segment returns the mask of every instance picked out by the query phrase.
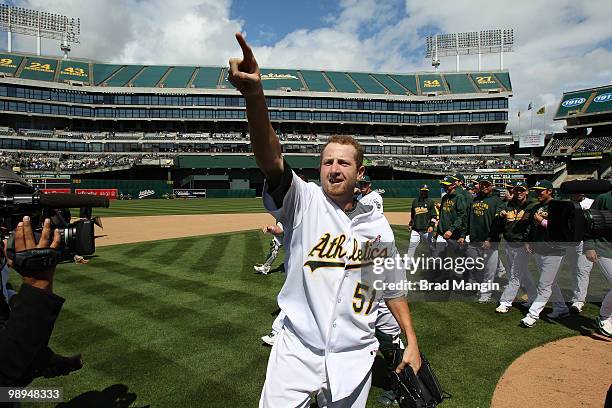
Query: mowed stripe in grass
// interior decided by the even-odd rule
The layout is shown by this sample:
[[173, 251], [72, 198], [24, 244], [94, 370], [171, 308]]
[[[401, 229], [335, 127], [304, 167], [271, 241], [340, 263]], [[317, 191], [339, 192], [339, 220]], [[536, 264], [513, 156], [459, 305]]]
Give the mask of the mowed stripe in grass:
[[[227, 199], [215, 198], [207, 199], [193, 199], [189, 200], [181, 199], [168, 200], [160, 199], [125, 200], [110, 200], [110, 208], [94, 208], [93, 213], [98, 216], [109, 217], [160, 215], [214, 214], [231, 213], [259, 213], [266, 212], [261, 198], [233, 198]], [[409, 212], [412, 199], [389, 198], [384, 200], [385, 211], [391, 212], [404, 211]], [[79, 211], [73, 208], [72, 213], [76, 215]]]
[[[272, 312], [277, 308], [276, 297], [284, 281], [284, 273], [275, 273], [265, 276], [254, 273], [252, 265], [263, 261], [268, 249], [269, 238], [257, 231], [215, 235], [100, 248], [88, 265], [65, 264], [58, 267], [55, 291], [67, 299], [51, 340], [51, 347], [63, 354], [83, 352], [86, 365], [81, 371], [66, 377], [36, 380], [32, 386], [61, 386], [67, 400], [117, 384], [123, 384], [136, 394], [135, 406], [225, 407], [230, 406], [256, 406], [264, 379], [269, 349], [262, 346], [259, 337], [268, 332], [273, 319]], [[495, 305], [453, 302], [423, 303], [410, 305], [421, 348], [429, 357], [444, 386], [454, 397], [444, 404], [449, 407], [488, 406], [496, 383], [507, 366], [525, 351], [551, 340], [589, 331], [597, 311], [590, 303], [582, 316], [569, 318], [561, 324], [543, 320], [531, 331], [517, 326], [522, 314], [517, 310], [502, 316], [494, 314]], [[408, 235], [404, 229], [396, 229], [398, 247], [406, 248]], [[374, 387], [370, 394], [368, 406], [373, 407], [382, 390]], [[283, 257], [282, 251], [272, 269], [280, 265]]]

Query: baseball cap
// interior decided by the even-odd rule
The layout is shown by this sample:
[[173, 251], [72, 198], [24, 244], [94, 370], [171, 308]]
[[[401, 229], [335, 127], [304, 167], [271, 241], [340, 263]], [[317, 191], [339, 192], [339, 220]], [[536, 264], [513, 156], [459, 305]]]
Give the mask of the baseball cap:
[[536, 182], [536, 184], [530, 189], [535, 190], [543, 190], [550, 189], [550, 190], [554, 189], [552, 182], [548, 180], [540, 180]]
[[453, 183], [457, 180], [454, 177], [449, 175], [450, 176], [445, 176], [444, 179], [440, 180], [439, 183], [445, 185], [455, 184]]
[[475, 188], [475, 184], [472, 182], [468, 182], [470, 183], [466, 183], [466, 189], [470, 190]]
[[489, 175], [481, 175], [481, 176], [477, 178], [476, 182], [481, 183], [485, 182], [491, 184], [493, 184], [493, 180], [491, 176]]
[[429, 186], [426, 184], [422, 184], [420, 188], [421, 191], [429, 191]]
[[362, 183], [371, 183], [371, 178], [369, 176], [365, 175], [357, 182]]
[[513, 181], [512, 186], [512, 188], [517, 189], [515, 188], [520, 188], [524, 190], [528, 190], [528, 186], [526, 182], [521, 180], [516, 180], [518, 181]]
[[455, 174], [451, 176], [454, 179], [452, 180], [458, 181], [465, 182], [465, 176], [459, 173], [455, 173]]

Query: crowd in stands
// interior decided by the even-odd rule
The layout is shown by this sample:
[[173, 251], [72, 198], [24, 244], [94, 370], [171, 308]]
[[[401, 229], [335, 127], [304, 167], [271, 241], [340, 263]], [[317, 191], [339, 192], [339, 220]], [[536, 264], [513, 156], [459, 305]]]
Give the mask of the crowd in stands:
[[517, 170], [521, 172], [548, 172], [552, 171], [562, 163], [551, 160], [545, 160], [537, 158], [527, 157], [513, 157], [511, 156], [493, 159], [481, 157], [472, 157], [468, 158], [462, 157], [435, 156], [437, 157], [421, 158], [417, 160], [394, 159], [392, 163], [394, 167], [449, 173], [456, 172], [471, 172], [477, 169], [510, 169]]
[[10, 169], [17, 167], [24, 169], [40, 171], [54, 171], [57, 167], [60, 154], [51, 154], [45, 153], [46, 154], [33, 153], [23, 153], [0, 151], [0, 168]]
[[140, 162], [143, 158], [159, 158], [159, 155], [113, 155], [109, 154], [91, 155], [57, 153], [55, 154], [43, 154], [28, 152], [14, 152], [0, 151], [0, 168], [11, 170], [15, 168], [19, 168], [23, 171], [60, 172], [71, 172], [84, 170], [101, 169], [107, 169], [119, 167], [130, 166]]
[[609, 152], [612, 148], [612, 136], [602, 136], [600, 137], [586, 138], [582, 143], [576, 150], [576, 152]]
[[[573, 148], [580, 139], [577, 137], [571, 137], [559, 138], [553, 137], [548, 144], [544, 150], [543, 155], [553, 155], [565, 153], [573, 153]], [[562, 148], [567, 150], [564, 152], [559, 151]]]

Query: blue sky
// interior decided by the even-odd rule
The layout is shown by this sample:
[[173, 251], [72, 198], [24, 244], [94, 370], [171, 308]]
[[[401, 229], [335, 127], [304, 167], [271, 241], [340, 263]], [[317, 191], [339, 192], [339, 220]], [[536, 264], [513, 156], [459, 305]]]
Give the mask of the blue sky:
[[[551, 120], [562, 93], [569, 90], [610, 84], [612, 76], [612, 6], [609, 0], [592, 0], [580, 2], [573, 0], [461, 0], [340, 0], [336, 1], [224, 0], [52, 0], [17, 0], [15, 5], [81, 18], [81, 43], [72, 45], [71, 56], [115, 63], [210, 65], [226, 65], [229, 58], [241, 54], [232, 34], [237, 31], [245, 32], [262, 67], [407, 73], [432, 70], [431, 62], [423, 56], [426, 35], [500, 28], [515, 28], [515, 52], [505, 55], [505, 67], [510, 72], [514, 94], [510, 101], [510, 129], [518, 130], [517, 111], [524, 111], [531, 100], [535, 107], [547, 106], [546, 121], [536, 125], [548, 131], [561, 129], [562, 123]], [[35, 52], [35, 40], [16, 35], [14, 49], [29, 52]], [[43, 54], [60, 55], [57, 41], [43, 41]], [[466, 57], [461, 60], [461, 70], [477, 70], [477, 57]], [[483, 70], [498, 69], [498, 56], [484, 56]], [[441, 71], [455, 70], [454, 58], [442, 59]], [[1, 37], [0, 49], [5, 48], [5, 37]]]
[[249, 36], [253, 45], [259, 46], [272, 45], [285, 36], [298, 28], [315, 29], [330, 25], [328, 19], [338, 13], [339, 4], [331, 1], [290, 1], [274, 0], [259, 2], [255, 2], [251, 0], [237, 0], [232, 2], [230, 12], [232, 18], [244, 21], [243, 29]]

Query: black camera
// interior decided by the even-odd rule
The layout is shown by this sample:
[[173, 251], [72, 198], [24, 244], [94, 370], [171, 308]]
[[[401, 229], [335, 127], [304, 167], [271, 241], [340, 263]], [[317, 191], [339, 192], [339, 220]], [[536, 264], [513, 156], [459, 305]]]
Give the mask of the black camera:
[[60, 247], [61, 259], [69, 259], [73, 254], [86, 255], [92, 255], [95, 251], [94, 221], [90, 219], [80, 220], [74, 223], [70, 223], [70, 213], [67, 209], [73, 207], [89, 208], [94, 207], [109, 207], [109, 201], [107, 197], [69, 194], [45, 194], [36, 190], [24, 180], [9, 171], [0, 169], [0, 234], [2, 239], [9, 238], [8, 249], [12, 247], [12, 241], [11, 236], [18, 223], [22, 221], [24, 216], [29, 216], [36, 237], [41, 233], [43, 220], [47, 218], [51, 219], [52, 230], [58, 229], [62, 239], [62, 247]]
[[[549, 232], [553, 240], [559, 242], [579, 242], [589, 238], [608, 238], [612, 237], [612, 211], [608, 210], [598, 210], [594, 209], [584, 210], [576, 202], [568, 201], [552, 200], [548, 206]], [[612, 191], [612, 183], [600, 180], [586, 180], [584, 181], [574, 181], [566, 182], [561, 185], [561, 192], [568, 194], [600, 194]]]

